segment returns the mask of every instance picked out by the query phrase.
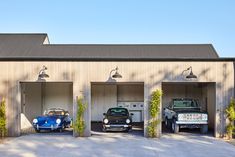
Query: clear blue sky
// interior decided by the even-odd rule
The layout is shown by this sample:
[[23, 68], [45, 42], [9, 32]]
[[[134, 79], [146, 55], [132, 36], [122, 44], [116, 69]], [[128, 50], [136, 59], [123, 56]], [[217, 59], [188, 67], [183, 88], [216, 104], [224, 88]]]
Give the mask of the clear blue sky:
[[51, 43], [88, 43], [108, 43], [126, 44], [135, 43], [135, 44], [142, 43], [172, 44], [183, 43], [212, 43], [221, 57], [235, 57], [235, 0], [144, 0], [73, 0], [13, 0], [6, 0], [0, 2], [0, 33], [38, 33], [43, 32], [48, 33]]

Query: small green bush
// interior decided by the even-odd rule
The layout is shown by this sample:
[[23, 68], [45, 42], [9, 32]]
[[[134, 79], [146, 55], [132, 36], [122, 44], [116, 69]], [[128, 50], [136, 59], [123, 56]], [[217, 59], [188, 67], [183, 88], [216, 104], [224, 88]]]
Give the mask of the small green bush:
[[78, 136], [83, 136], [85, 128], [84, 113], [86, 109], [87, 105], [86, 103], [85, 105], [83, 98], [79, 98], [78, 100], [77, 98], [77, 116], [74, 124], [74, 128], [75, 132], [76, 132], [80, 135]]
[[226, 114], [229, 121], [229, 123], [226, 128], [226, 129], [229, 139], [231, 139], [233, 134], [234, 134], [234, 129], [235, 129], [234, 125], [235, 115], [235, 99], [231, 98], [230, 102], [225, 111]]
[[157, 136], [157, 132], [156, 130], [157, 126], [160, 122], [160, 119], [157, 119], [158, 116], [160, 111], [160, 105], [162, 94], [163, 94], [161, 90], [158, 89], [152, 93], [149, 109], [150, 116], [150, 120], [147, 128], [148, 132], [148, 136], [152, 138], [156, 137]]
[[0, 137], [2, 137], [6, 136], [7, 132], [6, 125], [6, 104], [5, 99], [2, 99], [0, 105]]

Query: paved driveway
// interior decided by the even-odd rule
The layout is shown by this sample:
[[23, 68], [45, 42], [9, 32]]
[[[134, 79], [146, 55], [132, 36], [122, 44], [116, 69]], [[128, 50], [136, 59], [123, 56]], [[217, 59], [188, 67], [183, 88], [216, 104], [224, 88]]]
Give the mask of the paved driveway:
[[119, 133], [115, 134], [111, 133], [103, 134], [100, 133], [88, 138], [74, 138], [70, 135], [63, 134], [62, 135], [58, 134], [36, 134], [26, 135], [4, 142], [4, 144], [0, 144], [0, 156], [4, 157], [71, 157], [77, 156], [84, 157], [153, 157], [200, 157], [235, 157], [235, 147], [227, 143], [209, 136], [203, 136], [196, 134], [183, 134], [179, 135], [169, 134], [165, 134], [159, 139], [148, 139], [136, 134]]

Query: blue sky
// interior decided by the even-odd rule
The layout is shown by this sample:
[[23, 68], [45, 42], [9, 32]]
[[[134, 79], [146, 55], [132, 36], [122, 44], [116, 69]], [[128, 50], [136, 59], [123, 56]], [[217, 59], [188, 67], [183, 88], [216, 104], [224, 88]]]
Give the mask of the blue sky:
[[221, 57], [235, 57], [235, 0], [227, 0], [223, 1], [219, 0], [82, 0], [42, 0], [38, 1], [28, 0], [8, 0], [0, 2], [0, 33], [48, 33], [51, 43], [55, 44], [64, 43], [66, 44], [71, 43], [84, 43], [88, 44], [93, 43], [98, 44], [102, 43], [109, 44], [164, 44], [186, 44], [190, 43], [195, 44], [212, 43]]

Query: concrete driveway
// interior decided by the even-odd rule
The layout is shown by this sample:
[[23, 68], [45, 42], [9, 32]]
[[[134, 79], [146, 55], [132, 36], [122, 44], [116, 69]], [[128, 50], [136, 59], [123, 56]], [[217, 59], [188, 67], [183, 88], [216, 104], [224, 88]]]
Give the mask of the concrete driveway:
[[147, 139], [137, 134], [119, 133], [99, 133], [88, 138], [74, 138], [70, 135], [63, 134], [61, 135], [57, 133], [55, 134], [36, 134], [26, 135], [7, 141], [0, 145], [0, 156], [3, 157], [72, 157], [76, 156], [87, 157], [158, 157], [229, 157], [235, 157], [235, 147], [221, 140], [219, 140], [209, 136], [204, 136], [197, 134], [182, 134], [178, 135], [170, 134], [165, 134], [159, 139]]

